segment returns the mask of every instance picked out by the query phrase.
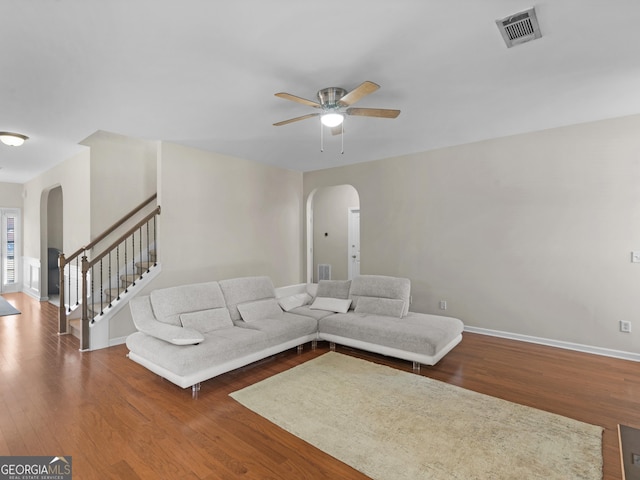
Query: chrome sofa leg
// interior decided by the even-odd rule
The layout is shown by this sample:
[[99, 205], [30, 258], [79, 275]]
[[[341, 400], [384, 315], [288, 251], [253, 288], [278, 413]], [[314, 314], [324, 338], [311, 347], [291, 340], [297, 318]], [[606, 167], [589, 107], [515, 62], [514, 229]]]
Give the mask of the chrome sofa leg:
[[312, 340], [311, 344], [312, 350], [316, 350], [317, 346], [317, 340]]
[[195, 383], [197, 384], [192, 385], [192, 398], [197, 398], [198, 396], [198, 392], [200, 391], [201, 385], [200, 383]]
[[336, 344], [334, 342], [330, 342], [330, 350], [335, 352], [336, 348]]
[[297, 348], [297, 353], [300, 354], [303, 352], [303, 345], [298, 345]]
[[414, 373], [418, 373], [420, 372], [421, 364], [419, 362], [413, 361], [413, 371]]

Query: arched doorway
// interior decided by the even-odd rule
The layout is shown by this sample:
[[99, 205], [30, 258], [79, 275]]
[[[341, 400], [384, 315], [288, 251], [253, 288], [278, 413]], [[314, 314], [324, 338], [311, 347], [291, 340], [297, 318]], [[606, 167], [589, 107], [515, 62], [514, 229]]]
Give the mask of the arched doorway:
[[59, 283], [58, 254], [63, 251], [63, 192], [60, 184], [49, 188], [43, 191], [41, 201], [40, 229], [41, 241], [41, 286], [41, 295], [44, 299], [48, 299], [54, 303], [58, 302]]
[[338, 186], [324, 187], [314, 190], [307, 199], [307, 265], [306, 278], [308, 283], [314, 283], [322, 279], [348, 279], [359, 273], [360, 255], [359, 223], [360, 205], [359, 195], [356, 189], [351, 185], [340, 185]]

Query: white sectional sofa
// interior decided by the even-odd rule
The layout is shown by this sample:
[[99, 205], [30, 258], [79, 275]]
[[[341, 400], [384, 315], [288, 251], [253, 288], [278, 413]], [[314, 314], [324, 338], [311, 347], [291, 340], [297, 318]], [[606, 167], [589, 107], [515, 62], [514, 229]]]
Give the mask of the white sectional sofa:
[[410, 312], [410, 280], [401, 278], [372, 275], [364, 275], [349, 281], [322, 281], [318, 284], [303, 284], [275, 289], [269, 277], [246, 277], [159, 289], [146, 296], [134, 298], [131, 304], [132, 317], [138, 331], [126, 339], [130, 359], [183, 388], [190, 387], [197, 393], [202, 381], [303, 344], [322, 340], [344, 345], [412, 361], [415, 369], [421, 364], [434, 365], [462, 340], [463, 322], [454, 318]]

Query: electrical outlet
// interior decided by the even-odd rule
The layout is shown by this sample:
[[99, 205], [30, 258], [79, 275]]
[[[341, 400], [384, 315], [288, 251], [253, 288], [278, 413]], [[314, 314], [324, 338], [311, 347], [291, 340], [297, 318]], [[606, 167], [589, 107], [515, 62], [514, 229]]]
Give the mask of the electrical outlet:
[[444, 300], [440, 300], [439, 304], [439, 308], [442, 310], [446, 310], [447, 308], [447, 302]]
[[622, 320], [619, 322], [619, 326], [620, 332], [629, 333], [631, 333], [631, 322]]

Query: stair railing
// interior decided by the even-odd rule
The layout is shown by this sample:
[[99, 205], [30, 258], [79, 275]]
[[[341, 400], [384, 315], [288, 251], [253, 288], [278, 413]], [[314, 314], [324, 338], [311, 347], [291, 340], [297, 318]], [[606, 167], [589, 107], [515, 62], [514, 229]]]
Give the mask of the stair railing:
[[[103, 315], [107, 307], [111, 307], [111, 301], [105, 301], [106, 292], [112, 293], [112, 274], [116, 274], [116, 299], [129, 288], [121, 286], [119, 281], [122, 271], [126, 277], [130, 274], [136, 279], [136, 261], [151, 260], [151, 252], [155, 247], [157, 240], [157, 217], [160, 213], [160, 206], [158, 206], [103, 250], [100, 254], [89, 260], [87, 253], [158, 197], [154, 194], [106, 230], [90, 243], [67, 257], [62, 252], [59, 256], [60, 282], [59, 334], [68, 333], [68, 316], [75, 307], [81, 306], [81, 350], [90, 349], [89, 325], [95, 321], [95, 315], [90, 315], [89, 303], [100, 305], [96, 315]], [[65, 269], [67, 265], [67, 277], [65, 280]], [[147, 273], [151, 265], [147, 264]], [[99, 287], [96, 294], [96, 282]], [[75, 283], [75, 291], [71, 286]]]

